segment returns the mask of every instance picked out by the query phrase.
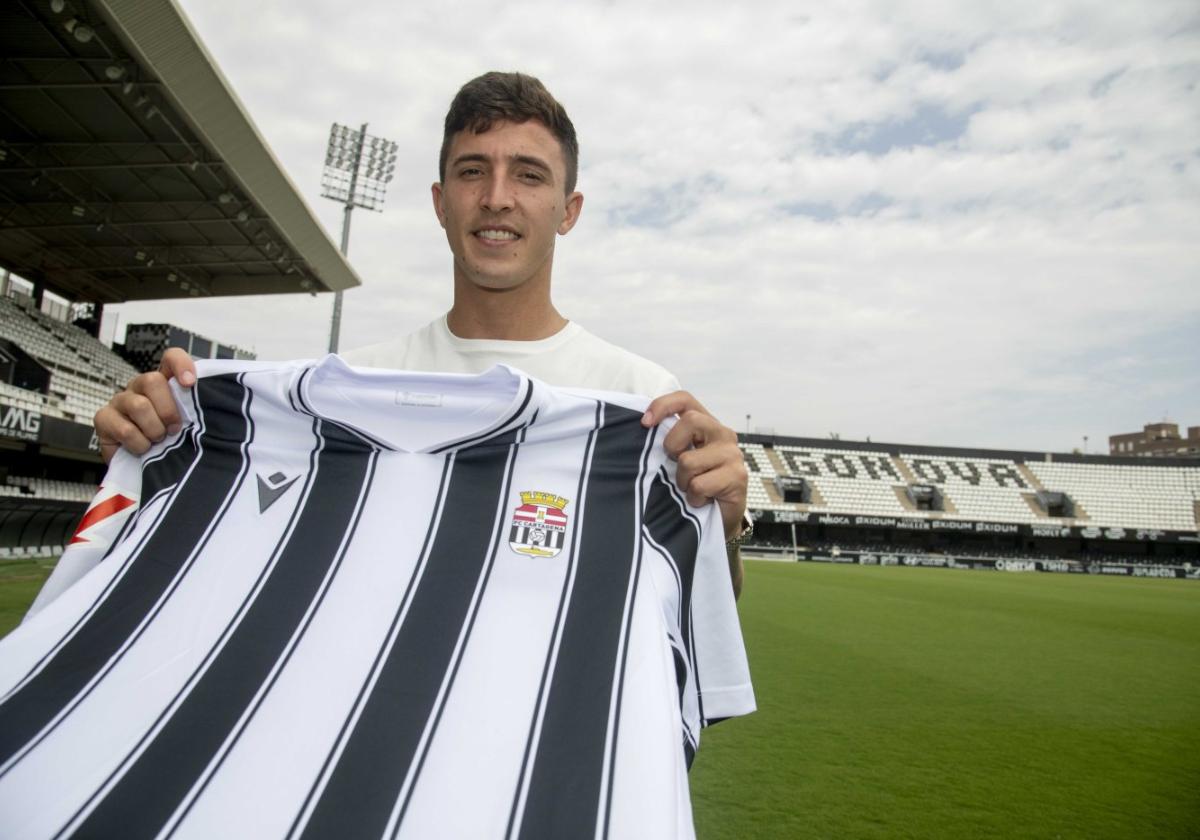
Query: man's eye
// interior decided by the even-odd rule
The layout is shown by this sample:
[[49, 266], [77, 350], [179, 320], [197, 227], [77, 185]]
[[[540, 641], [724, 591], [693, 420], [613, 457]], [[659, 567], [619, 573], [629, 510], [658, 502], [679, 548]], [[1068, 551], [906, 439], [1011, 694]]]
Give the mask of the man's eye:
[[460, 170], [460, 177], [465, 177], [476, 176], [481, 174], [481, 169], [473, 167]]
[[525, 172], [520, 175], [520, 179], [530, 182], [540, 182], [544, 180], [543, 176], [539, 173], [535, 172]]

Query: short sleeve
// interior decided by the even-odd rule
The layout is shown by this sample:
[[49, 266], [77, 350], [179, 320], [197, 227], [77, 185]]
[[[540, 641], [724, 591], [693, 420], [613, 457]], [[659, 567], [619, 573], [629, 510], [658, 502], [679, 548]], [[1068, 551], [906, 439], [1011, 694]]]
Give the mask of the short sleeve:
[[39, 612], [97, 566], [117, 540], [126, 523], [138, 508], [141, 495], [141, 460], [122, 449], [117, 451], [99, 488], [80, 520], [70, 541], [51, 574], [36, 597], [23, 620], [27, 620]]
[[675, 463], [663, 456], [648, 480], [644, 514], [644, 536], [651, 551], [668, 563], [675, 581], [669, 604], [664, 605], [664, 614], [670, 627], [673, 643], [681, 646], [690, 672], [683, 701], [685, 717], [694, 716], [699, 724], [753, 712], [756, 707], [747, 659], [730, 576], [721, 519], [715, 502], [698, 508], [690, 505], [675, 483]]

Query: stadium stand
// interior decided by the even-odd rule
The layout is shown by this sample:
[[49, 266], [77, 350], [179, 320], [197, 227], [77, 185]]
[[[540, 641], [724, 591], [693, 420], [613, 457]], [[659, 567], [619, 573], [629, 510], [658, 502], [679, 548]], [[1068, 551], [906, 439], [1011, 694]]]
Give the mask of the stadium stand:
[[[841, 448], [781, 443], [769, 449], [760, 443], [741, 443], [751, 477], [750, 506], [758, 510], [803, 511], [1040, 524], [1050, 521], [1089, 525], [1193, 531], [1197, 526], [1193, 503], [1200, 498], [1200, 464], [1106, 464], [1108, 456], [1094, 456], [1085, 462], [1063, 463], [1043, 453], [1002, 457], [967, 455], [951, 450], [940, 453]], [[785, 503], [774, 490], [779, 476], [803, 477], [815, 490], [812, 504]], [[945, 500], [942, 510], [922, 511], [904, 502], [906, 488], [923, 484], [937, 486]], [[1074, 517], [1053, 517], [1038, 506], [1038, 491], [1060, 492], [1074, 501]]]
[[137, 373], [135, 369], [84, 330], [40, 312], [25, 298], [0, 296], [0, 336], [13, 342], [50, 371], [49, 393], [42, 395], [4, 383], [2, 394], [53, 416], [89, 424], [94, 413], [101, 407]]
[[1031, 472], [1044, 484], [1068, 494], [1088, 512], [1090, 520], [1102, 524], [1147, 529], [1192, 530], [1196, 528], [1195, 502], [1200, 498], [1200, 464], [1193, 468], [1165, 469], [1155, 465], [1050, 463], [1033, 462], [1028, 465]]
[[[134, 368], [97, 340], [104, 305], [134, 300], [331, 292], [358, 286], [360, 279], [284, 171], [176, 3], [122, 2], [0, 3], [0, 45], [5, 83], [0, 89], [0, 313], [0, 556], [55, 553], [67, 542], [103, 469], [91, 421], [95, 411], [135, 374]], [[200, 356], [243, 357], [244, 351], [221, 344], [202, 352], [203, 337], [194, 337], [188, 351]], [[11, 278], [31, 288], [10, 299]], [[76, 327], [65, 320], [81, 308], [89, 310]]]
[[96, 492], [96, 486], [91, 484], [50, 479], [30, 478], [8, 475], [4, 484], [0, 484], [0, 496], [27, 497], [42, 499], [53, 499], [63, 501], [88, 503]]
[[1016, 570], [1023, 559], [1043, 570], [1143, 574], [1143, 565], [1163, 565], [1162, 576], [1192, 576], [1200, 567], [1200, 464], [1194, 459], [1144, 459], [881, 444], [745, 434], [739, 438], [750, 476], [748, 504], [758, 523], [751, 550], [833, 562], [878, 562], [877, 555], [900, 558], [908, 565], [953, 565], [965, 559]]

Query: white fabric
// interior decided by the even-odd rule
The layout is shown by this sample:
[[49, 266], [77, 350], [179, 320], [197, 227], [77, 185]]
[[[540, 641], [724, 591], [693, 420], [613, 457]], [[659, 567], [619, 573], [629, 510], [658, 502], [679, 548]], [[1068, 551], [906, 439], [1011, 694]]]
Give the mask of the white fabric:
[[638, 394], [653, 398], [680, 389], [679, 381], [669, 372], [655, 363], [598, 338], [573, 321], [553, 336], [538, 341], [514, 341], [459, 338], [450, 331], [444, 315], [415, 332], [401, 338], [341, 353], [342, 358], [351, 365], [414, 371], [460, 373], [480, 373], [498, 363], [517, 368], [549, 385]]
[[[17, 838], [102, 829], [85, 822], [125, 788], [133, 803], [118, 823], [129, 836], [152, 836], [165, 824], [178, 837], [280, 837], [310, 821], [343, 765], [375, 698], [386, 712], [365, 740], [379, 743], [392, 727], [415, 726], [422, 740], [407, 776], [379, 772], [353, 791], [389, 796], [387, 835], [401, 838], [573, 836], [693, 838], [685, 761], [706, 722], [755, 709], [716, 506], [692, 507], [679, 495], [660, 439], [670, 426], [644, 431], [637, 420], [648, 400], [551, 388], [501, 366], [477, 377], [356, 370], [329, 356], [319, 363], [200, 363], [198, 387], [177, 394], [188, 425], [140, 458], [119, 451], [97, 499], [121, 495], [141, 503], [96, 523], [64, 557], [63, 573], [83, 574], [77, 582], [51, 579], [58, 596], [0, 643], [0, 729], [17, 730], [3, 713], [32, 689], [37, 704], [64, 703], [36, 679], [49, 668], [81, 685], [60, 713], [8, 762], [0, 784], [0, 835]], [[441, 685], [427, 713], [412, 714], [409, 681], [385, 694], [379, 663], [411, 661], [394, 655], [416, 614], [425, 616], [412, 679], [430, 671]], [[459, 563], [463, 555], [434, 548], [473, 530], [483, 534], [479, 570], [440, 578], [459, 594], [435, 599], [433, 613], [414, 605], [441, 562]], [[154, 536], [180, 534], [197, 495], [224, 501], [194, 550]], [[599, 726], [596, 778], [573, 783], [583, 758], [557, 751], [558, 744]], [[545, 520], [566, 520], [564, 539], [530, 538], [527, 493], [556, 499]], [[93, 645], [136, 608], [136, 632], [121, 631], [119, 652], [70, 661], [73, 644]], [[611, 675], [596, 714], [581, 711], [585, 698], [556, 694], [597, 674]], [[273, 667], [262, 687], [238, 665], [225, 680], [219, 667], [243, 647]], [[495, 496], [472, 511], [461, 496], [480, 492], [479, 459], [498, 464]], [[164, 594], [131, 606], [104, 604], [137, 588], [138, 574], [160, 581]], [[303, 566], [324, 535], [337, 555], [302, 588]], [[590, 651], [604, 620], [579, 623], [579, 614], [611, 619], [621, 647]], [[206, 728], [217, 730], [213, 750], [189, 771], [179, 751], [203, 742]], [[172, 774], [187, 774], [181, 801], [167, 799], [154, 785]], [[611, 613], [590, 614], [608, 580], [620, 582]], [[556, 824], [590, 808], [596, 819], [583, 833]], [[436, 639], [450, 640], [450, 662], [421, 659]], [[666, 519], [692, 540], [692, 557], [661, 529]], [[444, 611], [469, 603], [467, 619], [437, 627]], [[335, 820], [364, 820], [368, 805], [335, 809]], [[611, 447], [618, 434], [645, 441], [622, 456]], [[629, 518], [607, 523], [611, 503], [629, 500]], [[170, 749], [155, 751], [172, 726], [183, 729]], [[359, 482], [341, 477], [354, 459], [362, 463]], [[635, 548], [633, 556], [613, 556], [622, 539]], [[164, 551], [187, 556], [170, 572]], [[150, 821], [148, 801], [165, 810], [157, 824]], [[274, 637], [253, 622], [284, 625]], [[149, 498], [145, 476], [161, 471]], [[238, 678], [255, 694], [238, 699]], [[553, 554], [520, 550], [549, 545]], [[340, 835], [326, 824], [318, 836]]]

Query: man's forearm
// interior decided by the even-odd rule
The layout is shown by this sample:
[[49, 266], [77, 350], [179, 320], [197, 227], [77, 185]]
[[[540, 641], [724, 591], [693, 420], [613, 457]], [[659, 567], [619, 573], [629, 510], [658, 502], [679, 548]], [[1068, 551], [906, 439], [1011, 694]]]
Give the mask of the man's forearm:
[[740, 596], [744, 575], [744, 569], [740, 552], [740, 544], [733, 544], [726, 546], [731, 582], [734, 595], [736, 600]]

